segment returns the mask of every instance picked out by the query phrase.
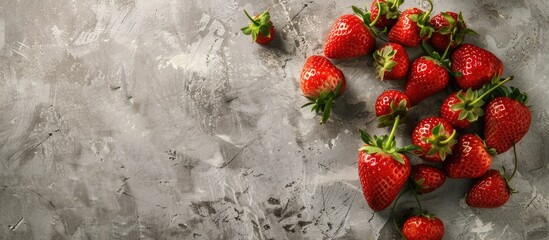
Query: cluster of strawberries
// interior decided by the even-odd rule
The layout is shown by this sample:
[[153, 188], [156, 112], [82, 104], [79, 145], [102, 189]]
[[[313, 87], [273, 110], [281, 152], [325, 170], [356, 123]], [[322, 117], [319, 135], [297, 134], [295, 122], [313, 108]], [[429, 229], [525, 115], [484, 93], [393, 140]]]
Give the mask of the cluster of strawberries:
[[[503, 64], [495, 55], [488, 51], [472, 44], [461, 44], [466, 34], [477, 34], [465, 25], [461, 13], [446, 12], [430, 17], [434, 5], [428, 0], [430, 11], [412, 8], [400, 12], [399, 7], [405, 0], [374, 0], [368, 13], [353, 6], [354, 14], [344, 15], [337, 19], [327, 37], [323, 56], [312, 56], [307, 59], [302, 69], [300, 78], [303, 94], [310, 101], [303, 106], [312, 106], [312, 110], [322, 114], [321, 123], [326, 123], [335, 99], [344, 93], [346, 86], [344, 73], [326, 58], [343, 59], [373, 54], [376, 75], [382, 80], [406, 80], [405, 91], [387, 90], [380, 94], [375, 104], [379, 127], [393, 126], [389, 136], [371, 136], [360, 129], [360, 135], [365, 144], [359, 149], [358, 164], [359, 177], [366, 200], [372, 210], [381, 211], [393, 204], [392, 215], [395, 225], [400, 230], [393, 214], [399, 198], [405, 193], [411, 191], [418, 201], [418, 213], [404, 221], [401, 232], [406, 239], [441, 239], [444, 235], [444, 225], [440, 219], [422, 209], [417, 195], [429, 193], [442, 186], [446, 178], [468, 178], [477, 179], [466, 195], [467, 206], [479, 208], [495, 208], [505, 204], [513, 191], [508, 184], [516, 172], [517, 159], [514, 147], [528, 131], [531, 121], [531, 113], [526, 104], [527, 96], [515, 88], [503, 85], [514, 77], [500, 78], [503, 72]], [[394, 138], [398, 126], [415, 104], [447, 88], [451, 77], [461, 90], [449, 95], [440, 106], [440, 115], [423, 119], [415, 127], [412, 133], [412, 146], [397, 147]], [[241, 30], [246, 34], [251, 34], [257, 43], [268, 43], [274, 36], [274, 28], [267, 12], [253, 18], [246, 13], [252, 22]], [[515, 153], [515, 168], [510, 176], [490, 168], [492, 163], [492, 156], [508, 151], [512, 146]], [[467, 133], [457, 137], [457, 131], [465, 129], [484, 116], [484, 140], [475, 134]], [[424, 51], [425, 55], [413, 60], [411, 65], [405, 47], [419, 47]], [[421, 164], [412, 166], [405, 153], [415, 154], [433, 165]], [[375, 51], [376, 38], [386, 41], [385, 45]], [[383, 38], [388, 35], [388, 41]]]

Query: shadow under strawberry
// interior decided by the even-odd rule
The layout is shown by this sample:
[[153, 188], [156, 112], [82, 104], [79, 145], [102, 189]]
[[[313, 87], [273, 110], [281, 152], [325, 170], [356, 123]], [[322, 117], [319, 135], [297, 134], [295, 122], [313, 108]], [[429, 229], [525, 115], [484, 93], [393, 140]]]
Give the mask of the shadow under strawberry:
[[375, 120], [374, 113], [369, 110], [368, 102], [362, 101], [354, 103], [350, 103], [356, 100], [349, 99], [351, 94], [347, 94], [339, 97], [337, 103], [332, 109], [332, 113], [334, 121], [342, 121], [348, 123], [352, 123], [356, 125], [362, 125], [367, 124]]

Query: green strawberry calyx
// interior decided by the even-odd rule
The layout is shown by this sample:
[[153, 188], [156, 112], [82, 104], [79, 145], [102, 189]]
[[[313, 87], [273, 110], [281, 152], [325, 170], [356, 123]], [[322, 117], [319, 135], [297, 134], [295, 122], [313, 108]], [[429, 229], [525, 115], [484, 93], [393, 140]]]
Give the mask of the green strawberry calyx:
[[269, 10], [266, 10], [262, 13], [259, 15], [255, 17], [251, 17], [245, 9], [244, 12], [246, 16], [247, 16], [251, 23], [247, 26], [240, 29], [245, 35], [252, 35], [252, 39], [254, 43], [256, 41], [259, 34], [266, 37], [270, 37], [270, 28], [274, 26], [273, 25], [270, 21], [270, 15], [268, 11]]
[[453, 41], [457, 45], [462, 44], [465, 35], [478, 35], [474, 30], [467, 28], [463, 19], [462, 13], [460, 12], [457, 20], [453, 18], [450, 14], [444, 12], [440, 14], [446, 20], [449, 25], [442, 27], [435, 32], [437, 32], [443, 35], [447, 35], [450, 34], [450, 44], [451, 46]]
[[422, 50], [427, 56], [423, 56], [423, 57], [432, 59], [438, 64], [445, 68], [448, 72], [454, 76], [459, 76], [461, 73], [452, 72], [450, 67], [451, 63], [449, 58], [447, 58], [450, 47], [452, 44], [453, 40], [451, 38], [450, 42], [446, 48], [445, 52], [441, 55], [428, 44], [427, 43], [427, 39], [423, 39], [420, 45], [420, 46]]
[[314, 98], [308, 97], [306, 98], [310, 101], [302, 106], [302, 108], [312, 105], [311, 111], [315, 111], [317, 114], [322, 112], [322, 116], [320, 124], [324, 124], [328, 119], [330, 115], [332, 106], [335, 99], [339, 97], [343, 93], [341, 92], [343, 85], [343, 80], [336, 87], [335, 91], [325, 91], [321, 92], [319, 98]]
[[392, 45], [388, 45], [384, 47], [375, 51], [373, 55], [373, 58], [376, 65], [375, 69], [377, 77], [381, 79], [383, 82], [384, 78], [385, 72], [389, 72], [398, 64], [397, 62], [393, 60], [397, 52], [398, 51], [391, 46]]
[[428, 189], [431, 187], [424, 185], [425, 179], [426, 178], [421, 178], [419, 179], [411, 179], [414, 181], [412, 181], [416, 194], [420, 194], [421, 196], [421, 190]]
[[478, 117], [485, 115], [482, 107], [484, 105], [484, 101], [478, 98], [478, 91], [474, 91], [470, 87], [465, 94], [461, 90], [457, 93], [457, 97], [459, 100], [459, 102], [451, 106], [451, 111], [461, 111], [459, 115], [458, 120], [468, 119], [466, 121], [472, 122], [477, 121]]
[[401, 164], [405, 163], [403, 157], [402, 159], [402, 154], [407, 153], [413, 153], [421, 150], [418, 146], [412, 145], [407, 146], [400, 148], [396, 148], [396, 142], [394, 138], [397, 126], [400, 120], [400, 116], [397, 115], [394, 121], [393, 127], [389, 136], [385, 135], [372, 137], [364, 131], [359, 129], [361, 137], [365, 144], [363, 147], [359, 148], [359, 151], [364, 151], [369, 154], [386, 154], [392, 157], [392, 159], [396, 161]]
[[400, 14], [399, 8], [401, 4], [403, 4], [404, 0], [387, 0], [383, 2], [378, 2], [377, 1], [376, 6], [378, 6], [378, 15], [384, 15], [388, 19], [397, 19]]
[[483, 146], [490, 156], [495, 157], [497, 154], [497, 152], [495, 148], [489, 147], [487, 146], [485, 141], [480, 137], [476, 134], [474, 135], [483, 141], [482, 142]]
[[[364, 9], [359, 8], [355, 6], [351, 6], [354, 13], [360, 17], [363, 21], [368, 31], [374, 36], [386, 42], [389, 42], [384, 38], [383, 38], [380, 34], [388, 32], [388, 30], [386, 26], [382, 31], [378, 31], [374, 29], [375, 25], [379, 19], [380, 16], [382, 15], [380, 10], [376, 17], [373, 21], [370, 21], [371, 12], [367, 11], [367, 7]], [[376, 2], [376, 7], [377, 5], [378, 9], [382, 9], [382, 3], [378, 2]], [[401, 0], [396, 0], [399, 1]]]
[[487, 147], [485, 143], [484, 144], [486, 149], [489, 154], [493, 157], [497, 155], [497, 152], [495, 148]]
[[425, 0], [428, 2], [429, 6], [430, 7], [428, 12], [423, 12], [419, 14], [413, 14], [409, 17], [412, 21], [417, 23], [417, 24], [420, 29], [420, 37], [423, 37], [430, 38], [435, 30], [434, 29], [429, 23], [430, 15], [433, 9], [433, 5], [431, 0]]
[[433, 213], [431, 213], [427, 211], [422, 211], [424, 212], [420, 212], [417, 216], [426, 217], [424, 218], [433, 219], [437, 219], [437, 216]]
[[459, 99], [459, 102], [451, 106], [451, 110], [456, 112], [461, 111], [459, 115], [458, 120], [466, 119], [470, 122], [474, 122], [478, 120], [478, 118], [484, 115], [484, 111], [482, 107], [485, 103], [484, 99], [486, 99], [491, 93], [499, 88], [504, 84], [512, 80], [513, 76], [504, 79], [500, 79], [499, 76], [495, 76], [492, 81], [484, 86], [479, 90], [473, 90], [470, 88], [465, 92], [465, 95], [461, 89], [457, 94], [457, 98]]
[[431, 147], [426, 154], [427, 157], [435, 156], [438, 155], [443, 162], [447, 155], [452, 153], [451, 147], [457, 143], [457, 140], [455, 139], [456, 131], [455, 129], [451, 134], [447, 133], [442, 124], [441, 122], [433, 128], [430, 136], [421, 139], [432, 146]]
[[[523, 92], [520, 91], [520, 89], [513, 87], [508, 88], [504, 85], [500, 85], [500, 86], [496, 88], [486, 96], [486, 98], [491, 99], [497, 97], [506, 97], [517, 101], [525, 105], [528, 103], [528, 97], [527, 93]], [[494, 80], [493, 78], [491, 83], [484, 86], [481, 90], [485, 91], [486, 88], [490, 88], [490, 86], [494, 85]]]
[[385, 127], [393, 125], [397, 117], [401, 119], [405, 119], [408, 111], [410, 110], [407, 106], [407, 101], [406, 99], [402, 99], [397, 105], [395, 101], [391, 101], [389, 105], [390, 105], [391, 111], [390, 113], [378, 117], [378, 127]]

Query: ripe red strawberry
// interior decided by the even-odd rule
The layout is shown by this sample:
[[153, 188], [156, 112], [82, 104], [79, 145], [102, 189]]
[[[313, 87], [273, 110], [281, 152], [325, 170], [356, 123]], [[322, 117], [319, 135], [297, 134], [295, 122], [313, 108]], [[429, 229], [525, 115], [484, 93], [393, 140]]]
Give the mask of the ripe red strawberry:
[[404, 224], [402, 230], [403, 235], [406, 240], [438, 240], [443, 239], [444, 233], [444, 226], [442, 221], [438, 218], [432, 215], [422, 215], [418, 216], [413, 216], [407, 219]]
[[454, 128], [461, 129], [467, 128], [471, 123], [477, 121], [478, 117], [483, 116], [485, 111], [481, 108], [485, 105], [483, 99], [489, 96], [493, 91], [498, 89], [505, 83], [513, 79], [513, 76], [501, 80], [496, 75], [490, 84], [486, 84], [481, 90], [476, 90], [468, 89], [466, 93], [461, 90], [452, 94], [447, 97], [441, 106], [440, 114], [442, 118], [447, 119]]
[[500, 59], [490, 52], [486, 50], [471, 44], [462, 44], [451, 54], [451, 70], [457, 73], [461, 73], [461, 76], [456, 76], [456, 81], [459, 87], [464, 90], [470, 88], [477, 89], [483, 86], [484, 84], [489, 83], [494, 76], [500, 76], [503, 72], [503, 65]]
[[452, 127], [445, 119], [437, 117], [430, 117], [420, 121], [413, 130], [412, 135], [412, 143], [415, 145], [420, 147], [422, 151], [421, 156], [425, 161], [439, 162], [444, 161], [447, 155], [452, 153], [453, 148], [456, 143], [455, 136], [456, 132]]
[[336, 67], [326, 58], [322, 56], [317, 56], [315, 55], [308, 58], [305, 63], [301, 72], [300, 82], [302, 91], [305, 97], [311, 101], [302, 107], [313, 105], [312, 110], [323, 113], [321, 124], [325, 122], [329, 117], [331, 108], [335, 99], [344, 93], [346, 85], [345, 78], [341, 70]]
[[407, 111], [411, 108], [411, 104], [409, 98], [405, 94], [400, 91], [396, 90], [386, 90], [380, 94], [376, 101], [375, 106], [376, 115], [378, 118], [378, 127], [391, 126], [394, 122], [395, 118], [399, 115], [402, 120], [406, 115]]
[[382, 80], [396, 80], [405, 79], [410, 63], [407, 52], [403, 46], [399, 44], [395, 43], [387, 43], [386, 45], [374, 52], [373, 56], [376, 67], [376, 73], [378, 77]]
[[444, 184], [446, 178], [443, 171], [438, 168], [425, 164], [420, 164], [412, 166], [411, 177], [416, 185], [417, 190], [421, 193], [428, 193], [433, 191], [437, 189]]
[[383, 210], [389, 206], [397, 196], [399, 192], [406, 182], [410, 172], [410, 164], [408, 158], [402, 153], [412, 151], [419, 148], [413, 146], [409, 146], [402, 148], [395, 148], [396, 144], [394, 140], [394, 134], [400, 118], [397, 116], [390, 135], [373, 138], [365, 132], [360, 129], [361, 137], [365, 144], [359, 151], [358, 160], [358, 172], [364, 195], [368, 204], [372, 210], [377, 211]]
[[412, 102], [412, 106], [418, 103], [422, 100], [446, 88], [449, 81], [449, 74], [441, 63], [433, 58], [425, 56], [418, 58], [413, 62], [407, 79], [405, 92]]
[[414, 47], [419, 46], [421, 42], [424, 38], [430, 38], [433, 32], [433, 28], [429, 26], [428, 22], [433, 6], [430, 0], [427, 1], [430, 3], [431, 8], [428, 12], [424, 12], [417, 8], [413, 8], [407, 9], [401, 13], [396, 22], [389, 32], [389, 41], [391, 42], [398, 43], [405, 46]]
[[[394, 24], [400, 13], [398, 9], [400, 5], [405, 1], [403, 0], [374, 0], [371, 5], [371, 9], [370, 22], [374, 22], [377, 16], [378, 19], [374, 26], [381, 28], [390, 27]], [[378, 17], [379, 12], [380, 16]]]
[[532, 117], [529, 108], [525, 105], [527, 102], [527, 95], [520, 92], [518, 89], [511, 87], [511, 92], [507, 92], [507, 96], [497, 97], [490, 101], [486, 108], [485, 125], [484, 135], [486, 139], [486, 145], [491, 148], [494, 148], [498, 154], [505, 152], [511, 148], [514, 144], [518, 143], [527, 132], [530, 126]]
[[360, 18], [354, 15], [348, 14], [349, 15], [344, 15], [337, 19], [329, 33], [325, 44], [324, 53], [326, 57], [335, 59], [352, 58], [369, 54], [373, 51], [375, 44], [375, 37]]
[[[393, 201], [406, 182], [410, 171], [410, 166], [408, 158], [404, 155], [401, 155], [402, 163], [398, 162], [393, 156], [387, 154], [381, 153], [368, 154], [365, 150], [361, 150], [359, 154], [358, 163], [359, 175], [364, 195], [370, 208], [375, 211], [381, 211], [388, 207]], [[365, 145], [367, 148], [369, 145]]]
[[509, 199], [512, 191], [508, 185], [508, 180], [505, 179], [499, 171], [492, 169], [486, 172], [482, 177], [477, 180], [467, 194], [466, 198], [466, 202], [470, 207], [481, 208], [496, 208], [504, 205]]
[[492, 162], [492, 158], [483, 141], [477, 135], [471, 134], [465, 134], [460, 136], [457, 145], [454, 150], [452, 155], [444, 162], [444, 166], [447, 176], [453, 178], [478, 178], [488, 171]]
[[450, 43], [451, 39], [453, 40], [449, 50], [452, 50], [462, 43], [464, 38], [466, 34], [477, 34], [472, 30], [467, 28], [462, 17], [461, 12], [458, 14], [454, 12], [444, 12], [434, 16], [430, 19], [429, 24], [433, 27], [435, 31], [429, 40], [430, 44], [437, 50], [440, 52], [444, 52]]
[[250, 20], [249, 26], [242, 28], [241, 31], [246, 35], [252, 35], [252, 40], [260, 44], [267, 44], [272, 41], [275, 35], [275, 29], [273, 24], [270, 20], [270, 15], [268, 11], [265, 11], [259, 15], [252, 18], [244, 9], [245, 14]]

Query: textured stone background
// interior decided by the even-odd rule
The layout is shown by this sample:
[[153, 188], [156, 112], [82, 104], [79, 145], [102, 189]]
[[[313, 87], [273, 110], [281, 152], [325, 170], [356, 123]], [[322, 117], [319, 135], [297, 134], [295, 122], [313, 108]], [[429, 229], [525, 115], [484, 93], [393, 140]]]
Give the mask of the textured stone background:
[[[373, 111], [374, 100], [383, 89], [403, 88], [403, 83], [381, 83], [374, 78], [370, 57], [336, 62], [348, 78], [348, 92], [336, 103], [331, 122], [318, 126], [318, 117], [300, 107], [305, 101], [299, 90], [298, 76], [305, 57], [320, 53], [330, 25], [339, 15], [350, 12], [350, 5], [364, 6], [365, 1], [305, 0], [288, 1], [186, 0], [119, 0], [115, 1], [87, 0], [3, 0], [0, 6], [0, 239], [392, 239], [396, 236], [387, 211], [374, 213], [367, 207], [357, 180], [356, 149], [362, 144], [356, 130], [361, 127], [375, 134], [388, 133], [387, 129], [376, 129]], [[549, 6], [544, 0], [483, 0], [479, 1], [436, 1], [435, 13], [445, 10], [462, 11], [468, 24], [481, 34], [466, 40], [491, 50], [505, 62], [505, 75], [516, 75], [514, 84], [530, 94], [533, 119], [532, 128], [518, 146], [521, 165], [512, 184], [519, 190], [504, 207], [492, 210], [476, 210], [465, 206], [463, 197], [471, 180], [449, 180], [442, 189], [422, 198], [427, 209], [438, 214], [446, 225], [446, 239], [549, 239], [549, 148], [543, 146], [549, 142], [548, 70]], [[271, 46], [260, 47], [238, 31], [247, 21], [241, 9], [256, 13], [269, 7], [279, 34]], [[400, 145], [408, 144], [412, 126], [421, 118], [434, 114], [448, 90], [420, 104], [399, 131], [397, 139]], [[512, 154], [508, 152], [495, 158], [494, 167], [512, 167]], [[411, 198], [404, 198], [399, 208], [405, 211], [415, 205]], [[403, 7], [420, 6], [418, 1], [408, 0]]]

